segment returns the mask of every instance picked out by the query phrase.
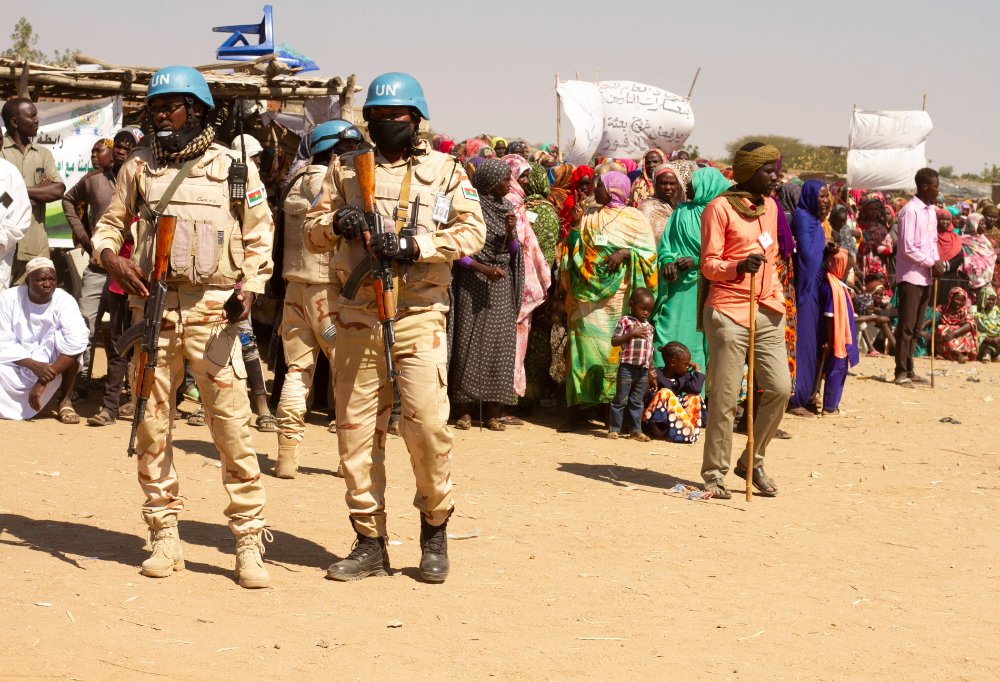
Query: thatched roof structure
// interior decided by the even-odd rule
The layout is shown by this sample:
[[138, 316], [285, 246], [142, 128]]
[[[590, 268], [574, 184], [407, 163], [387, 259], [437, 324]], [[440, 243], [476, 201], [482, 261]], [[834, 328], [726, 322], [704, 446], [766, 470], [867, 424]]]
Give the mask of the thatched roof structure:
[[[145, 96], [148, 84], [157, 67], [114, 65], [92, 57], [77, 56], [78, 67], [65, 67], [0, 57], [0, 98], [5, 99], [18, 94], [29, 94], [33, 100], [50, 99], [86, 100], [121, 95], [127, 103], [140, 104]], [[344, 112], [350, 109], [354, 93], [360, 90], [355, 83], [355, 76], [330, 78], [297, 76], [298, 69], [291, 69], [272, 54], [247, 62], [223, 62], [194, 67], [203, 73], [215, 98], [221, 100], [246, 99], [271, 100], [284, 102], [334, 96], [338, 97]]]

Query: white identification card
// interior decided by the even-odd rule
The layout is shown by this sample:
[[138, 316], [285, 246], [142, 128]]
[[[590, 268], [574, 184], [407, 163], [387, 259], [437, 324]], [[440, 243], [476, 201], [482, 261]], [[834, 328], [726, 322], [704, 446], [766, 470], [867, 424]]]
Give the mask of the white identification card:
[[452, 200], [444, 194], [438, 194], [434, 206], [432, 216], [433, 221], [437, 223], [442, 223], [447, 222], [450, 212]]
[[769, 233], [765, 232], [758, 237], [758, 241], [761, 246], [766, 252], [774, 243], [772, 238]]
[[528, 210], [526, 210], [526, 215], [529, 221], [533, 224], [537, 220], [538, 216], [538, 214], [532, 211]]
[[596, 234], [593, 238], [593, 242], [595, 246], [607, 246], [609, 240], [608, 239], [607, 235], [601, 234]]

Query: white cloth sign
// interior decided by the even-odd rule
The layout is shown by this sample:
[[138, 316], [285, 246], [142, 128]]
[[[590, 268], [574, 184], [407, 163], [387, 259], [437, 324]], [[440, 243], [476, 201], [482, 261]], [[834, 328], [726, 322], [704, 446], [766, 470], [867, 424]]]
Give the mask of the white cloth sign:
[[564, 135], [563, 156], [568, 163], [577, 164], [587, 163], [595, 156], [638, 159], [653, 147], [669, 152], [679, 149], [686, 141], [694, 128], [694, 116], [689, 101], [683, 97], [656, 87], [630, 81], [603, 81], [596, 84], [580, 81], [563, 81], [558, 86]]
[[594, 156], [601, 141], [603, 130], [603, 105], [598, 89], [594, 84], [581, 81], [565, 81], [559, 83], [557, 90], [560, 99], [563, 146], [562, 151], [564, 161], [574, 165], [588, 164]]
[[668, 153], [679, 149], [687, 140], [694, 128], [694, 116], [689, 101], [685, 98], [660, 88], [630, 81], [602, 81], [598, 85], [603, 104], [604, 122], [604, 133], [596, 155], [617, 158], [639, 159], [652, 148], [658, 148]]
[[925, 143], [933, 128], [929, 114], [924, 111], [876, 111], [854, 110], [849, 131], [849, 149], [847, 161], [847, 184], [853, 188], [915, 191], [915, 173], [927, 165]]
[[856, 110], [853, 115], [849, 131], [848, 145], [850, 149], [888, 149], [913, 148], [926, 141], [933, 128], [930, 116], [926, 111], [874, 111]]

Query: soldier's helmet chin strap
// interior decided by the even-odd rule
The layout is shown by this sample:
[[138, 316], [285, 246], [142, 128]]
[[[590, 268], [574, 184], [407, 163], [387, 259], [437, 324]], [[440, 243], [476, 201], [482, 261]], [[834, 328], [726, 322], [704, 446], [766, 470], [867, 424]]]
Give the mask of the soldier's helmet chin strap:
[[171, 153], [177, 153], [183, 150], [188, 144], [202, 133], [204, 129], [204, 120], [195, 115], [193, 109], [194, 98], [185, 95], [184, 99], [187, 116], [185, 123], [179, 131], [172, 130], [158, 131], [155, 134], [164, 151]]

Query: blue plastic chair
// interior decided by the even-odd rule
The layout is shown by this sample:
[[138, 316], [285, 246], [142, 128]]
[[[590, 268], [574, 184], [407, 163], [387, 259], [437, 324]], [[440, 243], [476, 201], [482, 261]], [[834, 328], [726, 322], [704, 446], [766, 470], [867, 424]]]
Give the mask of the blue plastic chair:
[[[231, 33], [230, 37], [217, 49], [217, 58], [221, 60], [242, 61], [248, 61], [274, 52], [273, 13], [271, 5], [265, 5], [263, 9], [264, 15], [262, 21], [258, 24], [213, 27], [213, 32]], [[247, 36], [256, 36], [259, 40], [257, 44], [251, 44]]]

